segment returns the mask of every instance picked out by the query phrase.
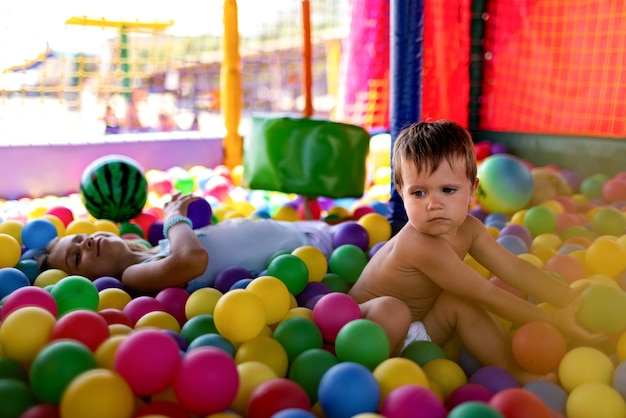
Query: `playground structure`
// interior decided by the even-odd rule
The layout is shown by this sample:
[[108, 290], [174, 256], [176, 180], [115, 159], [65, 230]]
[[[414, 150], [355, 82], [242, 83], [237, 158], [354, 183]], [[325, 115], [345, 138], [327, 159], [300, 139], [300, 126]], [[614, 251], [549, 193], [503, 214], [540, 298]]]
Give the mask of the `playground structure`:
[[[313, 20], [311, 50], [311, 84], [316, 117], [359, 125], [367, 129], [390, 130], [393, 136], [409, 121], [430, 118], [454, 119], [471, 129], [477, 138], [505, 143], [514, 153], [543, 165], [550, 162], [588, 174], [598, 171], [617, 172], [624, 157], [624, 76], [618, 70], [626, 43], [623, 6], [600, 0], [578, 5], [556, 5], [546, 2], [523, 2], [517, 7], [500, 0], [480, 1], [395, 1], [364, 0], [352, 3], [347, 25], [319, 24], [319, 14]], [[294, 14], [282, 20], [291, 24], [253, 41], [246, 38], [222, 44], [221, 36], [203, 38], [206, 43], [220, 41], [213, 53], [195, 53], [185, 62], [175, 36], [167, 33], [136, 36], [129, 34], [127, 60], [137, 64], [143, 54], [151, 59], [126, 69], [135, 76], [130, 84], [137, 91], [173, 93], [184, 114], [187, 99], [212, 111], [212, 126], [197, 133], [186, 133], [192, 119], [187, 111], [185, 128], [173, 134], [150, 132], [102, 140], [97, 134], [83, 135], [81, 143], [97, 143], [115, 150], [120, 142], [137, 144], [168, 139], [174, 148], [176, 141], [188, 135], [199, 140], [188, 146], [181, 164], [191, 165], [206, 162], [202, 139], [220, 141], [233, 134], [235, 139], [223, 141], [222, 163], [235, 164], [242, 150], [226, 151], [247, 132], [249, 117], [257, 112], [304, 115], [301, 2], [293, 1], [290, 9]], [[19, 171], [19, 167], [8, 167], [15, 182], [1, 194], [8, 198], [66, 191], [67, 187], [33, 190], [26, 186], [44, 178], [63, 158], [86, 166], [74, 153], [74, 140], [57, 129], [47, 129], [46, 137], [23, 135], [28, 147], [2, 141], [4, 155], [31, 156], [41, 171]], [[43, 101], [56, 97], [66, 102], [65, 93], [79, 100], [80, 87], [86, 87], [96, 61], [85, 53], [62, 65], [75, 69], [65, 74], [75, 82], [71, 93], [53, 85], [23, 86], [15, 92], [2, 90], [0, 106], [37, 96]], [[240, 93], [221, 84], [226, 54], [235, 50], [233, 45], [239, 45], [242, 107], [223, 105]], [[335, 7], [346, 9], [349, 3], [319, 1], [310, 1], [312, 13], [339, 11]], [[122, 95], [128, 94], [129, 77], [123, 76], [123, 62], [117, 61], [115, 86]], [[53, 75], [54, 55], [38, 65], [39, 74]], [[178, 164], [167, 155], [182, 156], [180, 152], [162, 155], [159, 167]], [[601, 38], [592, 31], [577, 31], [580, 26], [606, 28]], [[233, 11], [232, 2], [223, 3], [221, 12]], [[284, 100], [275, 92], [290, 91], [290, 100]], [[168, 90], [174, 79], [178, 81], [178, 90]], [[232, 115], [243, 114], [236, 133], [237, 117]], [[23, 118], [24, 132], [32, 125]], [[112, 44], [119, 45], [120, 37], [113, 37]], [[111, 92], [100, 85], [98, 93]], [[156, 29], [165, 31], [168, 21]], [[77, 101], [69, 107], [85, 106]], [[132, 155], [140, 161], [146, 155]], [[2, 137], [11, 139], [15, 131]], [[177, 72], [167, 68], [176, 64]], [[236, 9], [239, 16], [247, 10]], [[375, 26], [365, 24], [376, 20]]]

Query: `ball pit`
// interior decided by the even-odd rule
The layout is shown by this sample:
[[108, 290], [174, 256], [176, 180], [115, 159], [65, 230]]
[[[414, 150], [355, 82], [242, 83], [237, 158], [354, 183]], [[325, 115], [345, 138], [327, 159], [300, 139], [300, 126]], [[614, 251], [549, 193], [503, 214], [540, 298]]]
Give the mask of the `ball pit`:
[[[589, 329], [611, 333], [607, 353], [563, 344], [562, 337], [542, 326], [506, 328], [522, 367], [537, 373], [556, 372], [559, 382], [537, 381], [520, 387], [508, 373], [495, 367], [482, 367], [462, 346], [456, 351], [430, 342], [414, 342], [397, 357], [390, 357], [388, 342], [378, 326], [361, 319], [358, 305], [346, 294], [372, 256], [391, 236], [387, 203], [369, 199], [320, 199], [309, 203], [313, 216], [331, 223], [342, 222], [344, 228], [329, 259], [312, 246], [278, 253], [268, 261], [268, 269], [256, 278], [236, 265], [224, 271], [214, 287], [189, 292], [173, 287], [151, 296], [131, 294], [115, 279], [107, 276], [92, 282], [54, 270], [32, 271], [34, 249], [57, 235], [103, 231], [143, 238], [154, 246], [162, 237], [164, 196], [172, 190], [194, 190], [203, 196], [189, 213], [195, 225], [206, 225], [237, 217], [295, 220], [303, 218], [303, 199], [262, 191], [245, 191], [235, 185], [224, 169], [216, 176], [197, 166], [189, 176], [176, 169], [177, 182], [164, 181], [168, 174], [147, 174], [149, 193], [145, 209], [134, 217], [117, 223], [92, 217], [84, 208], [78, 195], [33, 204], [6, 218], [0, 209], [0, 273], [7, 277], [0, 289], [0, 396], [9, 395], [12, 402], [0, 404], [0, 413], [19, 416], [5, 408], [22, 411], [22, 416], [83, 416], [92, 404], [106, 402], [102, 416], [182, 415], [308, 417], [394, 417], [412, 408], [428, 416], [456, 418], [517, 416], [521, 413], [575, 418], [597, 413], [623, 415], [626, 374], [626, 324], [623, 319], [626, 255], [623, 174], [612, 177], [600, 173], [586, 178], [565, 170], [558, 171], [570, 189], [564, 194], [543, 184], [541, 190], [533, 190], [531, 203], [499, 212], [497, 208], [528, 191], [521, 186], [517, 197], [503, 192], [498, 201], [476, 201], [470, 210], [505, 247], [575, 287], [589, 281], [577, 319]], [[549, 181], [553, 172], [531, 171], [535, 182]], [[486, 187], [495, 174], [484, 170], [480, 182]], [[499, 279], [473, 265], [494, 284]], [[292, 397], [298, 405], [275, 402]], [[216, 395], [207, 397], [207, 388]]]

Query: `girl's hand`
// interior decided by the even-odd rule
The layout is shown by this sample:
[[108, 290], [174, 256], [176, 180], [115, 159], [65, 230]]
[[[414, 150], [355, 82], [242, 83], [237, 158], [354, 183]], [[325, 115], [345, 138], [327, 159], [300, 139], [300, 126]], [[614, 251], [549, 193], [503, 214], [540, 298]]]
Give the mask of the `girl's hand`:
[[165, 204], [164, 209], [164, 222], [168, 222], [166, 221], [177, 216], [187, 216], [188, 207], [191, 203], [202, 198], [188, 194], [183, 196], [180, 192], [176, 192], [178, 193], [173, 194], [170, 201]]

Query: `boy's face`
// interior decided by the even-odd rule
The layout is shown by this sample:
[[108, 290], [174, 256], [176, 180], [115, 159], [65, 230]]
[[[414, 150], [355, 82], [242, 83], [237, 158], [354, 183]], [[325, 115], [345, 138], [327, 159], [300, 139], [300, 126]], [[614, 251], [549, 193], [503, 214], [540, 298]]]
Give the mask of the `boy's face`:
[[397, 191], [402, 197], [410, 224], [417, 230], [425, 234], [437, 236], [455, 233], [457, 228], [462, 224], [465, 219], [476, 188], [478, 184], [478, 180], [473, 184], [467, 179], [465, 160], [457, 157], [451, 164], [443, 160], [438, 169], [431, 174], [424, 170], [418, 173], [416, 166], [411, 162], [406, 160], [402, 160], [402, 177], [405, 185]]

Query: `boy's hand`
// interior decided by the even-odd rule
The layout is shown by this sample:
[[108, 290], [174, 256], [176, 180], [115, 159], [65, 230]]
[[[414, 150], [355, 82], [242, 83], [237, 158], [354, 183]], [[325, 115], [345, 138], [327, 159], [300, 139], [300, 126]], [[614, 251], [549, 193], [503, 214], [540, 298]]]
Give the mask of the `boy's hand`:
[[607, 338], [606, 334], [592, 332], [580, 326], [576, 321], [576, 313], [581, 306], [582, 302], [582, 294], [587, 286], [578, 286], [572, 289], [573, 294], [571, 302], [567, 306], [562, 309], [558, 310], [553, 313], [553, 321], [555, 326], [567, 337], [575, 341], [590, 344], [598, 344], [604, 342]]

